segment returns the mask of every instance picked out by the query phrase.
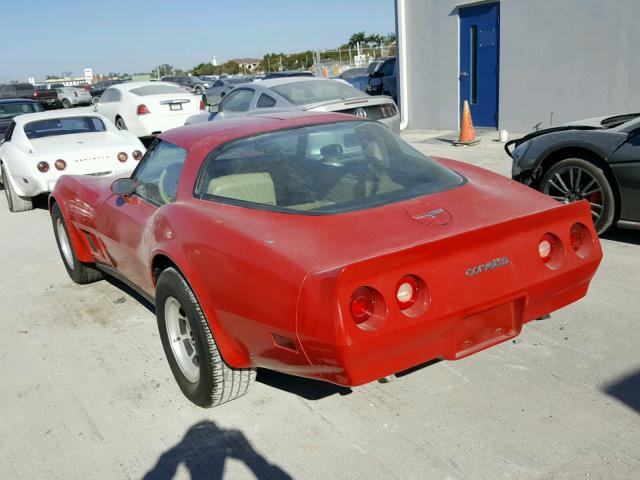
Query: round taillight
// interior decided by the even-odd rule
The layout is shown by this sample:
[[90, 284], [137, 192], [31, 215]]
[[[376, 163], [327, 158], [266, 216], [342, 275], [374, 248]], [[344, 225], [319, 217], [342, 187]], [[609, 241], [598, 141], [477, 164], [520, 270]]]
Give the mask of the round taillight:
[[587, 258], [593, 251], [593, 238], [588, 228], [583, 223], [576, 223], [572, 225], [569, 234], [569, 238], [572, 249], [580, 258]]
[[142, 157], [143, 155], [141, 151], [137, 150], [135, 150], [134, 152], [133, 150], [132, 156], [134, 160], [139, 161]]
[[356, 324], [361, 324], [367, 321], [374, 313], [376, 302], [376, 297], [374, 291], [368, 287], [360, 287], [355, 290], [351, 297], [350, 306], [350, 312]]
[[127, 161], [128, 157], [128, 155], [124, 152], [119, 152], [117, 156], [118, 160], [123, 163]]
[[539, 243], [538, 249], [540, 257], [545, 264], [552, 258], [554, 252], [554, 248], [555, 240], [551, 235], [547, 233], [542, 238]]
[[561, 240], [555, 235], [551, 233], [545, 233], [541, 238], [538, 244], [538, 253], [540, 258], [547, 268], [555, 270], [561, 267], [564, 261], [565, 251]]
[[400, 279], [397, 285], [396, 296], [400, 309], [403, 310], [407, 309], [414, 305], [418, 297], [419, 288], [417, 279], [411, 275], [407, 275]]
[[57, 170], [63, 170], [65, 169], [67, 165], [65, 161], [61, 159], [59, 159], [54, 162], [54, 165]]
[[42, 161], [37, 164], [37, 166], [38, 170], [43, 173], [47, 172], [49, 169], [49, 165], [47, 162], [43, 161]]

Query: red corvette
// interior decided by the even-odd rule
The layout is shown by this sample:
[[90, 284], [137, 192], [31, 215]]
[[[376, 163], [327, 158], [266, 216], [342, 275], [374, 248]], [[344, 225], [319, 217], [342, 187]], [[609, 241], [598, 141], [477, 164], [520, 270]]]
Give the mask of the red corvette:
[[426, 158], [380, 124], [345, 115], [297, 113], [213, 122], [166, 131], [155, 140], [130, 178], [71, 176], [61, 178], [49, 200], [55, 235], [64, 264], [74, 282], [89, 283], [110, 274], [127, 282], [155, 304], [160, 335], [171, 369], [183, 393], [198, 406], [213, 406], [245, 394], [260, 367], [350, 386], [366, 383], [436, 358], [459, 359], [517, 336], [524, 324], [583, 297], [603, 255], [586, 201], [564, 205], [514, 181], [470, 165], [449, 160]]

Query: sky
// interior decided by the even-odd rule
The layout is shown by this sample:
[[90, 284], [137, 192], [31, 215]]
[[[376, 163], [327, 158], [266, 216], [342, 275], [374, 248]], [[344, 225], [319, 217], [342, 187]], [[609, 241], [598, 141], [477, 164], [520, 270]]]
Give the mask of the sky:
[[219, 63], [235, 57], [260, 57], [269, 52], [286, 53], [307, 50], [335, 48], [357, 31], [384, 34], [395, 31], [394, 0], [200, 0], [192, 2], [173, 0], [104, 0], [100, 2], [88, 0], [1, 0], [3, 49], [0, 55], [0, 82], [11, 80], [41, 79], [46, 75], [57, 75], [65, 71], [81, 77], [85, 67], [91, 67], [95, 73], [127, 73], [148, 72], [158, 64], [167, 63], [183, 69], [189, 69], [202, 62], [210, 62], [215, 55]]

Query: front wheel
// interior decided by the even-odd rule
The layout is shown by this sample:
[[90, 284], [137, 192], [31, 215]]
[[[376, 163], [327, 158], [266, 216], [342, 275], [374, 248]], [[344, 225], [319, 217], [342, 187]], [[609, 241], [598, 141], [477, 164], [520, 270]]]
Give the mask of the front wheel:
[[77, 257], [68, 232], [67, 226], [57, 203], [55, 203], [52, 208], [51, 215], [55, 238], [62, 260], [70, 278], [77, 284], [87, 284], [100, 280], [105, 277], [102, 272], [79, 261]]
[[255, 369], [235, 369], [226, 364], [219, 351], [201, 307], [189, 285], [181, 274], [175, 268], [168, 268], [159, 275], [156, 291], [156, 313], [159, 331], [164, 351], [175, 379], [183, 393], [191, 402], [202, 407], [213, 407], [237, 398], [245, 394], [255, 379]]
[[195, 88], [194, 93], [197, 95], [201, 95], [203, 94], [203, 90], [202, 87], [199, 86]]
[[607, 231], [612, 225], [615, 219], [616, 205], [615, 196], [608, 176], [600, 167], [590, 161], [580, 158], [570, 158], [561, 161], [552, 166], [546, 173], [540, 183], [540, 191], [563, 203], [569, 203], [581, 200], [587, 200], [591, 207], [592, 217], [596, 231], [600, 235]]

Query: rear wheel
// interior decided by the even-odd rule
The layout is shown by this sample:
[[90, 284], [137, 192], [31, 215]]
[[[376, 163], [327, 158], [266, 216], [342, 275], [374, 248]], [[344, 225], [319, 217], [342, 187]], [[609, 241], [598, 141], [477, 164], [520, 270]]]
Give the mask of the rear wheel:
[[103, 279], [105, 275], [100, 271], [79, 261], [75, 253], [68, 231], [65, 221], [57, 203], [55, 203], [52, 208], [51, 215], [54, 233], [60, 254], [65, 267], [70, 277], [75, 283], [82, 284], [87, 284]]
[[602, 234], [610, 228], [614, 221], [616, 209], [616, 199], [610, 181], [606, 173], [598, 166], [588, 160], [580, 158], [570, 158], [561, 161], [551, 167], [544, 176], [540, 184], [540, 191], [563, 203], [569, 203], [581, 200], [587, 200], [591, 207], [592, 217], [597, 233]]
[[34, 208], [33, 203], [31, 198], [19, 196], [15, 191], [6, 172], [4, 165], [1, 168], [2, 181], [5, 193], [7, 199], [8, 207], [11, 212], [19, 212], [31, 210]]
[[62, 101], [62, 107], [66, 109], [70, 108], [71, 107], [71, 103], [67, 98], [63, 98]]
[[117, 117], [115, 123], [116, 127], [120, 130], [127, 130], [127, 127], [124, 121], [121, 117]]
[[194, 92], [196, 95], [201, 95], [203, 94], [203, 90], [201, 86], [196, 86]]
[[165, 353], [173, 374], [184, 395], [192, 402], [202, 407], [213, 407], [237, 398], [245, 394], [255, 379], [255, 369], [236, 369], [229, 366], [224, 362], [203, 312], [192, 290], [182, 275], [175, 268], [168, 268], [159, 275], [156, 291], [156, 312], [159, 331]]

